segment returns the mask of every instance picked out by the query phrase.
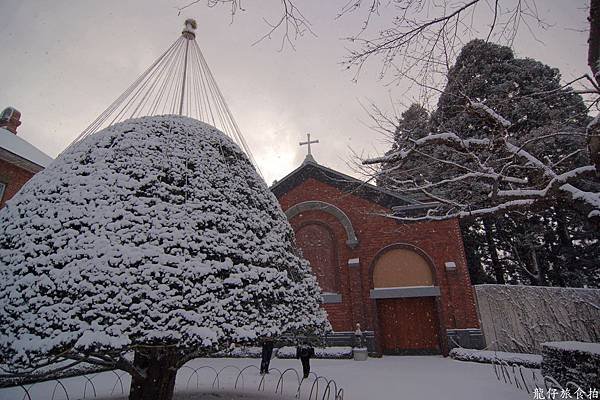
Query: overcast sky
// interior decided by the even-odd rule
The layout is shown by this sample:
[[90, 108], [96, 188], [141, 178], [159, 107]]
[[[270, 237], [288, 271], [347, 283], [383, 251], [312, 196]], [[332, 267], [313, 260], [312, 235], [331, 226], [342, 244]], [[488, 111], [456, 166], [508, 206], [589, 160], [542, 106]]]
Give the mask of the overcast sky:
[[[389, 109], [391, 100], [408, 105], [414, 100], [407, 96], [405, 83], [390, 86], [377, 78], [376, 62], [363, 73], [357, 83], [352, 82], [353, 73], [344, 70], [340, 64], [350, 44], [340, 39], [355, 33], [360, 25], [360, 15], [334, 19], [346, 0], [297, 0], [297, 4], [310, 22], [317, 37], [306, 35], [295, 42], [296, 50], [279, 51], [279, 38], [251, 45], [269, 29], [262, 18], [273, 19], [278, 15], [280, 0], [247, 0], [242, 3], [246, 10], [237, 14], [232, 24], [227, 7], [210, 8], [202, 1], [178, 14], [177, 7], [187, 2], [170, 0], [0, 0], [0, 108], [13, 105], [23, 113], [20, 135], [53, 157], [59, 153], [120, 94], [179, 36], [185, 17], [195, 17], [199, 23], [197, 39], [221, 89], [268, 183], [281, 178], [300, 164], [307, 150], [297, 145], [309, 133], [321, 142], [313, 147], [313, 154], [318, 162], [346, 173], [351, 172], [346, 164], [352, 157], [351, 149], [369, 154], [385, 151], [388, 145], [380, 135], [365, 127], [369, 119], [359, 104], [373, 101]], [[535, 58], [561, 70], [565, 81], [586, 72], [587, 47], [586, 0], [537, 0], [540, 15], [553, 25], [548, 31], [536, 31], [538, 41], [524, 30], [514, 46], [518, 56]], [[371, 24], [373, 29], [384, 25], [393, 16], [390, 10]]]

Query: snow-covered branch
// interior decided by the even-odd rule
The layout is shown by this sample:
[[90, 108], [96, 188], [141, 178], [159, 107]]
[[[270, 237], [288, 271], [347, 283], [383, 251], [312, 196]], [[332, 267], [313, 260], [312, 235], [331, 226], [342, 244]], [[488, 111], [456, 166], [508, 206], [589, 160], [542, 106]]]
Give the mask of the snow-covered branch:
[[[594, 165], [575, 166], [562, 171], [564, 157], [558, 162], [553, 162], [547, 157], [540, 157], [531, 149], [537, 142], [574, 134], [570, 132], [557, 132], [528, 139], [519, 144], [506, 130], [512, 125], [509, 121], [484, 104], [471, 102], [470, 106], [497, 123], [498, 129], [491, 137], [463, 139], [455, 132], [433, 133], [419, 139], [409, 140], [407, 145], [384, 156], [363, 160], [363, 166], [393, 165], [375, 174], [386, 175], [387, 183], [400, 191], [421, 193], [440, 204], [437, 208], [428, 210], [425, 215], [408, 217], [399, 215], [393, 217], [411, 220], [425, 220], [480, 216], [499, 213], [514, 208], [535, 206], [542, 203], [550, 204], [562, 199], [592, 220], [600, 216], [600, 185], [593, 180], [597, 170]], [[402, 171], [403, 165], [414, 157], [429, 159], [432, 164], [443, 166], [442, 172], [426, 180], [402, 175], [394, 176]], [[487, 191], [486, 199], [467, 196], [463, 199], [446, 193], [461, 187], [470, 194], [469, 185], [476, 185], [480, 191]], [[566, 155], [570, 158], [581, 152], [577, 150]], [[515, 172], [508, 176], [507, 171]], [[443, 148], [447, 151], [435, 151]]]
[[379, 164], [389, 162], [395, 162], [400, 161], [410, 156], [412, 152], [419, 148], [431, 145], [443, 145], [461, 151], [472, 151], [476, 146], [481, 147], [489, 146], [491, 142], [486, 139], [461, 139], [456, 133], [450, 132], [445, 132], [443, 133], [432, 134], [420, 139], [411, 141], [414, 146], [410, 149], [402, 149], [381, 157], [370, 158], [363, 161], [363, 165]]
[[471, 102], [470, 105], [473, 108], [481, 111], [496, 122], [505, 128], [508, 128], [512, 126], [512, 123], [500, 115], [489, 107], [483, 103], [479, 102]]

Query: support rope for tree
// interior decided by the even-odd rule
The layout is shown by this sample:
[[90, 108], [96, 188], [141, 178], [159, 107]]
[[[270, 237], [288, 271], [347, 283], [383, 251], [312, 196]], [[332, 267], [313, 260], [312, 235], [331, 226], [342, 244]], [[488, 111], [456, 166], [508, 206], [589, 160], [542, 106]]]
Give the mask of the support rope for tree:
[[113, 124], [135, 117], [169, 114], [179, 114], [211, 124], [231, 138], [246, 154], [261, 176], [261, 172], [223, 96], [195, 38], [196, 21], [187, 19], [181, 36], [104, 111], [70, 144], [68, 148], [90, 135]]

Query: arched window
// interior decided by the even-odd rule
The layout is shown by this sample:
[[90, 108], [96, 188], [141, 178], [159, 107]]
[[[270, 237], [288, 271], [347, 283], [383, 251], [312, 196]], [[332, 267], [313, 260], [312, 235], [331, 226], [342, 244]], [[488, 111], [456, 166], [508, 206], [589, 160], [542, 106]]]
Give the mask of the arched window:
[[312, 271], [316, 276], [319, 284], [323, 292], [328, 293], [338, 293], [337, 276], [337, 265], [334, 235], [325, 225], [312, 223], [301, 227], [296, 233], [296, 242], [302, 251], [303, 255], [310, 263]]
[[377, 259], [373, 272], [373, 280], [374, 288], [392, 288], [418, 286], [434, 286], [434, 280], [430, 266], [426, 259], [415, 251], [404, 248], [396, 248], [388, 251], [383, 254]]

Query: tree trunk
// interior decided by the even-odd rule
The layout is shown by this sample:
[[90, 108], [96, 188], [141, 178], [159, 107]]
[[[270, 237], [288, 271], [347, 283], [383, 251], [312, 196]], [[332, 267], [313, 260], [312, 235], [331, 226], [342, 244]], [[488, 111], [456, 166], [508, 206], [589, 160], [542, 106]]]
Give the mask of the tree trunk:
[[483, 222], [486, 240], [490, 254], [492, 262], [492, 266], [497, 284], [505, 284], [504, 271], [500, 263], [499, 259], [496, 245], [494, 241], [493, 233], [492, 228], [492, 221], [488, 218], [483, 218]]
[[590, 30], [588, 42], [588, 64], [598, 84], [600, 84], [600, 0], [591, 0], [590, 5], [590, 14], [589, 16]]
[[556, 212], [556, 220], [557, 222], [556, 233], [559, 240], [559, 246], [557, 254], [561, 254], [564, 256], [560, 260], [560, 271], [562, 272], [558, 278], [560, 286], [564, 287], [569, 286], [565, 281], [563, 275], [565, 271], [568, 271], [575, 266], [578, 265], [576, 252], [569, 232], [568, 223], [562, 211], [558, 210]]
[[551, 228], [553, 220], [559, 221], [558, 212], [555, 212], [551, 218], [543, 218], [542, 220], [547, 227], [543, 234], [543, 250], [551, 267], [548, 271], [548, 273], [553, 285], [557, 285], [561, 287], [566, 287], [565, 282], [563, 277], [566, 265], [564, 259], [561, 257], [565, 251], [560, 238], [559, 239], [561, 228], [558, 221], [556, 230]]
[[469, 274], [472, 285], [481, 284], [487, 283], [485, 273], [483, 267], [481, 263], [481, 257], [479, 253], [471, 247], [466, 252]]
[[473, 240], [473, 235], [471, 230], [471, 226], [475, 225], [476, 227], [480, 227], [479, 220], [470, 220], [472, 221], [461, 220], [460, 224], [463, 240], [470, 280], [472, 285], [489, 283], [488, 275], [486, 273], [482, 265], [481, 261], [480, 240]]
[[145, 372], [145, 377], [141, 377], [133, 375], [130, 389], [129, 400], [172, 400], [173, 396], [177, 371], [177, 363], [178, 359], [177, 355], [162, 348], [149, 348], [135, 352], [134, 360], [134, 364], [137, 369]]
[[[588, 64], [593, 73], [596, 83], [600, 85], [600, 0], [591, 0], [590, 5], [590, 16], [589, 14], [590, 32], [588, 42]], [[600, 124], [598, 123], [588, 125], [588, 146], [591, 161], [595, 164], [597, 176], [600, 176], [600, 135]]]
[[531, 281], [531, 285], [536, 286], [543, 286], [547, 284], [545, 277], [545, 272], [542, 266], [539, 262], [537, 251], [533, 245], [529, 247], [529, 252], [531, 269], [528, 268], [526, 262], [524, 267], [529, 274]]

